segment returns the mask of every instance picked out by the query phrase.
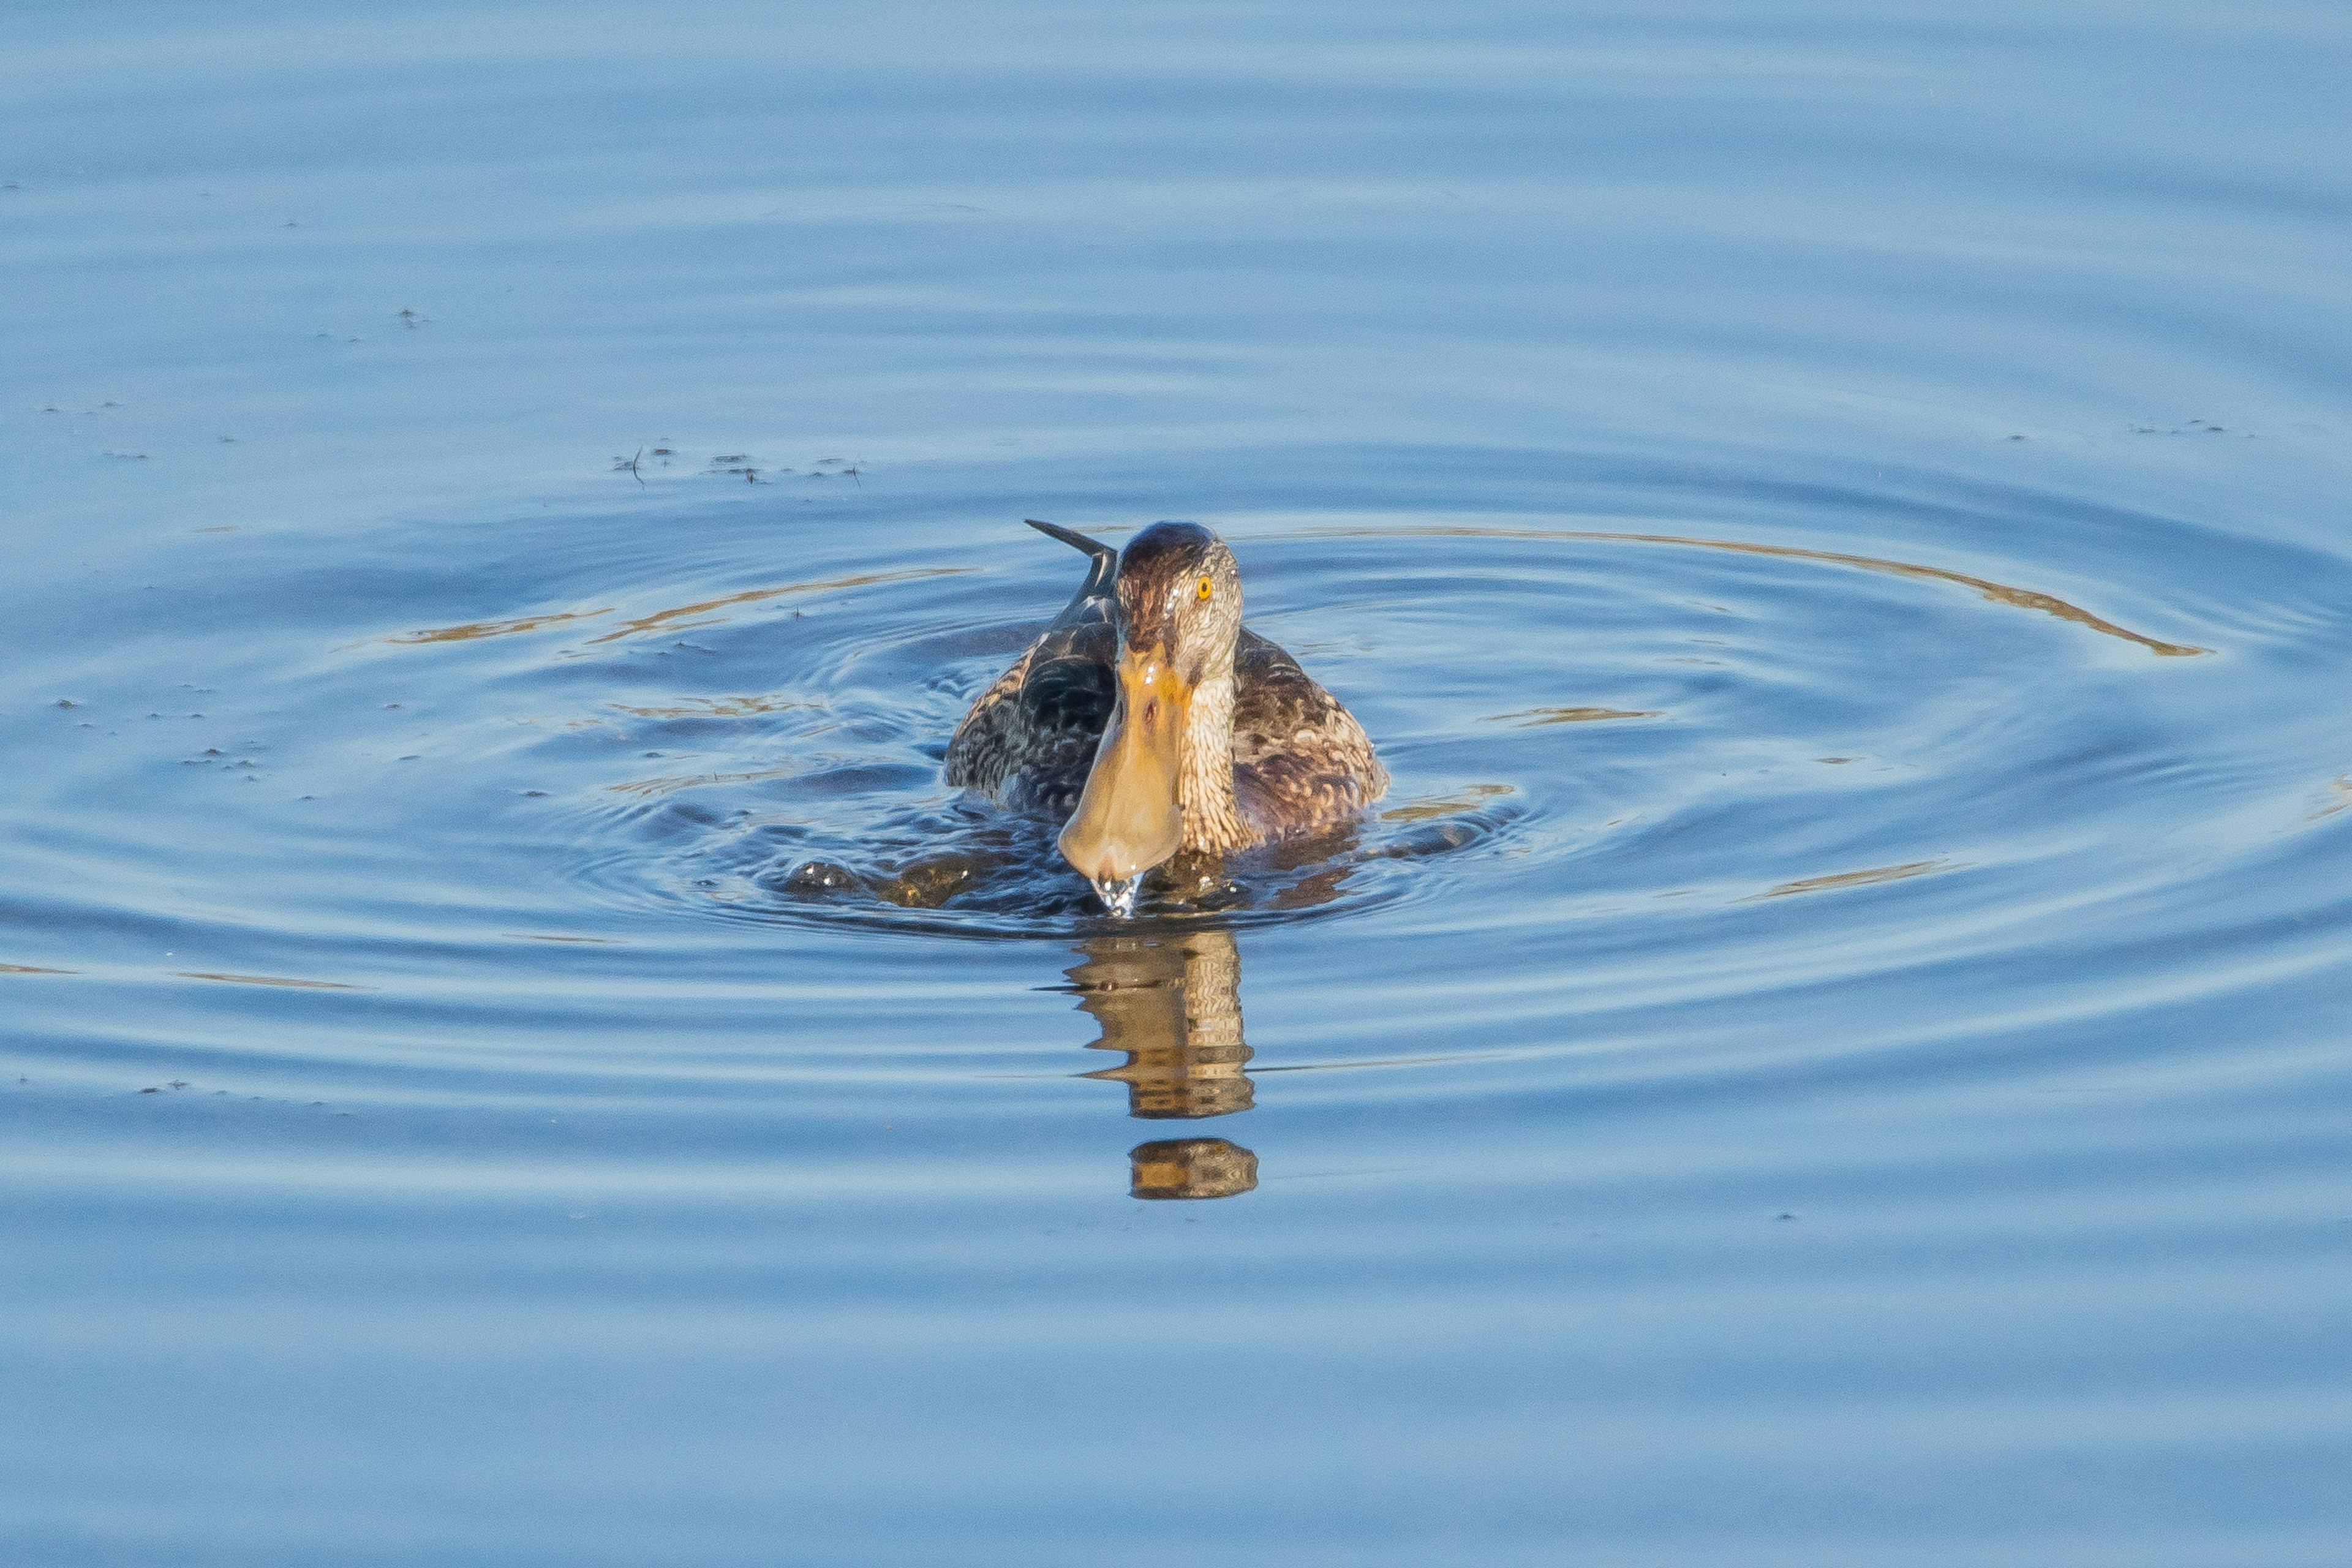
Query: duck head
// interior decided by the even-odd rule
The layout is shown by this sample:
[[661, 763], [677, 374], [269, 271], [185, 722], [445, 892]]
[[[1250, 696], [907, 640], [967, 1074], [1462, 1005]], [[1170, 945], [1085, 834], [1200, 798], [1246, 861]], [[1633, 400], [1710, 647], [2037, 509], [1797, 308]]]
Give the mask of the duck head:
[[1121, 552], [1116, 583], [1116, 701], [1077, 806], [1057, 840], [1065, 858], [1097, 886], [1127, 882], [1173, 857], [1184, 840], [1185, 769], [1206, 760], [1192, 740], [1196, 699], [1204, 687], [1222, 680], [1230, 689], [1243, 605], [1238, 570], [1229, 548], [1210, 530], [1187, 522], [1159, 522], [1139, 532]]

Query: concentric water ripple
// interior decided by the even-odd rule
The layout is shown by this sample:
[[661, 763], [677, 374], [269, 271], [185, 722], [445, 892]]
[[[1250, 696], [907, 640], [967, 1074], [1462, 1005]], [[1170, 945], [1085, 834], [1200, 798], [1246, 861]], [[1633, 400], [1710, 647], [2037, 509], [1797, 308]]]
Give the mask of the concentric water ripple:
[[[2342, 1046], [2352, 861], [2342, 93], [2352, 29], [2317, 9], [1516, 7], [438, 8], [373, 15], [35, 5], [13, 11], [0, 110], [9, 569], [0, 575], [0, 1560], [71, 1568], [1237, 1563], [2335, 1568], [2344, 1558], [2352, 1079]], [[939, 759], [963, 706], [1067, 597], [1076, 558], [1019, 525], [1033, 515], [1105, 533], [1192, 516], [1234, 542], [1250, 615], [1363, 718], [1395, 780], [1378, 809], [1328, 837], [1162, 878], [1134, 921], [1108, 921], [1032, 823], [947, 792]]]
[[[485, 966], [519, 999], [577, 983], [563, 964], [534, 982], [531, 952], [599, 944], [601, 985], [631, 984], [631, 949], [692, 954], [693, 972], [755, 975], [784, 928], [1059, 941], [1211, 925], [1241, 932], [1379, 915], [1379, 931], [1422, 942], [1563, 943], [1582, 953], [1561, 994], [1623, 982], [1700, 942], [1710, 962], [1653, 999], [1775, 982], [1793, 963], [1853, 978], [1883, 964], [2002, 952], [2066, 909], [2076, 922], [2326, 826], [2341, 752], [2277, 685], [2252, 702], [2242, 669], [2289, 648], [2298, 680], [2329, 680], [2342, 568], [2150, 516], [2105, 518], [2106, 529], [2164, 546], [2062, 567], [1980, 549], [1928, 562], [1897, 553], [1926, 514], [1987, 538], [2024, 537], [2067, 501], [1954, 484], [1944, 501], [1868, 493], [1787, 486], [1776, 516], [1743, 484], [1736, 518], [1708, 491], [1611, 485], [1612, 512], [1533, 508], [1516, 473], [1507, 510], [1427, 510], [1219, 514], [1243, 563], [1253, 626], [1288, 646], [1366, 720], [1396, 781], [1376, 811], [1332, 835], [1160, 879], [1133, 930], [1109, 920], [1051, 849], [1051, 828], [946, 789], [938, 761], [961, 710], [1066, 597], [1073, 563], [1006, 520], [981, 512], [904, 545], [820, 543], [773, 506], [691, 502], [664, 531], [699, 538], [695, 551], [577, 550], [551, 581], [499, 567], [516, 591], [493, 603], [469, 585], [478, 569], [403, 564], [408, 601], [463, 603], [469, 618], [407, 625], [361, 613], [315, 633], [296, 665], [208, 685], [117, 668], [117, 693], [60, 669], [59, 752], [55, 885], [95, 888], [128, 876], [208, 881], [192, 949], [276, 950], [285, 958], [220, 957], [204, 971], [424, 997]], [[207, 869], [207, 845], [143, 837], [158, 785], [257, 835], [266, 877]], [[2231, 577], [2292, 582], [2262, 620], [2193, 578], [2148, 580], [2147, 564], [2237, 556]], [[299, 539], [273, 550], [247, 593], [265, 599], [309, 575]], [[518, 564], [540, 555], [522, 521], [476, 535]], [[1824, 510], [1840, 519], [1842, 550], [1810, 543]], [[111, 895], [126, 912], [160, 902], [137, 884]], [[211, 658], [235, 661], [234, 605]], [[589, 526], [642, 540], [643, 515]], [[1113, 534], [1133, 521], [1075, 517]]]

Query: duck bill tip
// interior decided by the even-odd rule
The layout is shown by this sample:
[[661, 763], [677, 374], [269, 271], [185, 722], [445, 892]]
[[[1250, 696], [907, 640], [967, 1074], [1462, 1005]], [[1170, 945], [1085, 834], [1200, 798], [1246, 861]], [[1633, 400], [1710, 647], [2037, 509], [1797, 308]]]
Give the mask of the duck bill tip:
[[1191, 706], [1192, 690], [1163, 661], [1129, 652], [1121, 656], [1118, 702], [1099, 745], [1077, 807], [1056, 840], [1061, 853], [1079, 873], [1097, 884], [1126, 882], [1170, 858], [1182, 844], [1183, 821], [1178, 789], [1181, 768], [1181, 740]]

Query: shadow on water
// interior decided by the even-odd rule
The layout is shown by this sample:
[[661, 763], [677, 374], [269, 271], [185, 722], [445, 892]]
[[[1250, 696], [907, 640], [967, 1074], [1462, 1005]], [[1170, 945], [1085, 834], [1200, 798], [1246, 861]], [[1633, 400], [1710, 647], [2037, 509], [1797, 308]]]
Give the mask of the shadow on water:
[[[1089, 938], [1076, 944], [1079, 962], [1066, 971], [1067, 986], [1102, 1033], [1087, 1048], [1123, 1054], [1125, 1062], [1082, 1076], [1126, 1084], [1129, 1116], [1149, 1121], [1200, 1121], [1248, 1111], [1255, 1101], [1239, 994], [1239, 952], [1233, 932], [1215, 926], [1179, 933]], [[1253, 1152], [1220, 1136], [1150, 1140], [1131, 1150], [1130, 1195], [1139, 1199], [1221, 1199], [1253, 1191], [1257, 1184], [1257, 1157]]]

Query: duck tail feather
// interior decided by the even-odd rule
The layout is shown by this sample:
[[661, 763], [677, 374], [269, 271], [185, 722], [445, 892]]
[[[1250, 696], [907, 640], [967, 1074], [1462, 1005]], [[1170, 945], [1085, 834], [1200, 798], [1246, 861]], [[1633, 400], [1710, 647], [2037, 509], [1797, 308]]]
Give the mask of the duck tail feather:
[[1027, 525], [1087, 553], [1098, 564], [1115, 564], [1118, 553], [1114, 547], [1055, 524], [1034, 519], [1025, 519]]

